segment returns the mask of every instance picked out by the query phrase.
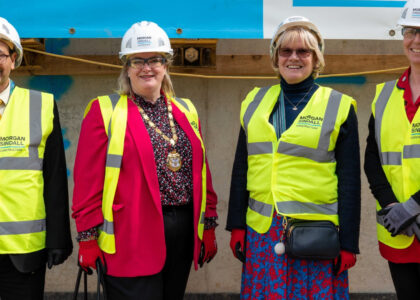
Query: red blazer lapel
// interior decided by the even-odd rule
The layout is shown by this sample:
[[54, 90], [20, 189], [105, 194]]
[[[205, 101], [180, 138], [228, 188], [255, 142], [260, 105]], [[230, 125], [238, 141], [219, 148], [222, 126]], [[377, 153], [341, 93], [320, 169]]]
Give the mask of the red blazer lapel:
[[157, 177], [157, 173], [152, 144], [147, 130], [140, 114], [136, 105], [130, 100], [128, 100], [128, 113], [127, 128], [132, 136], [139, 156], [141, 168], [147, 181], [150, 192], [153, 197], [154, 202], [160, 211], [161, 206], [161, 202], [159, 189], [159, 185]]

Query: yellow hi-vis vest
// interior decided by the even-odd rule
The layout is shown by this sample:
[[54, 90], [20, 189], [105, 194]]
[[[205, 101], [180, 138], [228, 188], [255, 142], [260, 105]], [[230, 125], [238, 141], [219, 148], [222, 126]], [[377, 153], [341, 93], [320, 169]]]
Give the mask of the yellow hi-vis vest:
[[[375, 138], [378, 146], [378, 150], [382, 167], [389, 183], [396, 197], [399, 202], [405, 202], [415, 193], [420, 189], [420, 114], [418, 110], [411, 123], [409, 121], [406, 114], [404, 100], [403, 96], [404, 90], [396, 87], [397, 80], [388, 82], [377, 85], [375, 98], [372, 104], [372, 112], [375, 119]], [[382, 219], [377, 217], [377, 232], [379, 241], [395, 249], [403, 249], [409, 247], [412, 243], [415, 236], [410, 237], [403, 235], [398, 235], [393, 238], [386, 228], [381, 224]], [[377, 210], [382, 209], [377, 201]]]
[[46, 230], [46, 218], [44, 201], [43, 162], [46, 141], [53, 128], [53, 110], [54, 104], [53, 95], [22, 88], [15, 86], [0, 122], [0, 180], [1, 184], [0, 191], [0, 254], [17, 253], [29, 253], [45, 248]]
[[347, 118], [351, 105], [356, 108], [356, 103], [352, 98], [325, 87], [319, 87], [290, 127], [277, 139], [274, 127], [269, 122], [269, 117], [277, 101], [280, 91], [280, 84], [269, 87], [257, 88], [250, 92], [242, 104], [241, 113], [241, 123], [246, 133], [247, 138], [248, 160], [247, 187], [250, 193], [248, 209], [246, 219], [249, 226], [259, 233], [264, 233], [268, 231], [271, 225], [274, 208], [280, 214], [301, 219], [318, 220], [329, 220], [338, 226], [337, 187], [337, 178], [335, 172], [336, 164], [334, 150], [340, 128]]
[[[100, 226], [98, 243], [102, 251], [111, 254], [116, 253], [112, 205], [115, 197], [124, 150], [124, 144], [127, 122], [128, 106], [127, 104], [128, 100], [127, 95], [112, 94], [112, 95], [98, 97], [100, 107], [106, 132], [108, 136], [108, 144], [104, 184], [102, 204], [102, 210], [104, 218], [104, 223]], [[203, 153], [202, 182], [202, 195], [200, 219], [198, 225], [198, 237], [202, 239], [204, 228], [204, 216], [206, 205], [206, 165], [204, 144], [201, 137], [198, 126], [199, 122], [197, 111], [192, 103], [189, 99], [173, 98], [168, 97], [168, 101], [177, 106], [186, 116], [195, 133], [201, 142]], [[97, 99], [93, 99], [86, 108], [84, 116], [89, 112], [92, 102]]]

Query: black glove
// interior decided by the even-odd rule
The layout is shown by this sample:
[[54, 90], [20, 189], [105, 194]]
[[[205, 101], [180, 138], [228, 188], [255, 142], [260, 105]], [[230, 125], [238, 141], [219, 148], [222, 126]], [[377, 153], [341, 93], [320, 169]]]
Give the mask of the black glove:
[[395, 236], [410, 225], [410, 224], [420, 213], [420, 207], [414, 199], [411, 198], [405, 202], [396, 204], [382, 209], [378, 212], [378, 216], [383, 216], [384, 224], [385, 228], [390, 232], [392, 236]]
[[48, 249], [48, 253], [47, 264], [49, 269], [51, 269], [53, 265], [58, 265], [63, 263], [71, 253], [72, 252], [68, 250], [70, 249]]

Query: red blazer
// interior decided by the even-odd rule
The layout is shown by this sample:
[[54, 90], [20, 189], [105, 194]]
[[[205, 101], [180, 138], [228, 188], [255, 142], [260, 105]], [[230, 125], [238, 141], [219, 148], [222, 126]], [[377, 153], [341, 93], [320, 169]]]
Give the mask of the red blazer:
[[[129, 99], [127, 126], [124, 145], [124, 150], [118, 185], [113, 205], [114, 227], [116, 246], [116, 254], [105, 254], [108, 275], [120, 277], [130, 277], [152, 275], [161, 271], [165, 263], [166, 253], [163, 219], [158, 181], [152, 145], [148, 132], [136, 105]], [[104, 129], [104, 124], [97, 99], [92, 104], [91, 108], [82, 123], [74, 169], [73, 216], [75, 220], [78, 232], [87, 230], [103, 223], [102, 204], [102, 196], [104, 181], [107, 144], [108, 138]], [[173, 117], [184, 131], [191, 143], [193, 159], [193, 200], [194, 222], [194, 265], [196, 270], [201, 243], [197, 233], [197, 225], [199, 221], [201, 202], [201, 173], [203, 156], [201, 144], [185, 116], [177, 107], [173, 105]], [[210, 171], [207, 164], [207, 196], [205, 217], [212, 217], [217, 216], [216, 209], [217, 197], [213, 189]]]

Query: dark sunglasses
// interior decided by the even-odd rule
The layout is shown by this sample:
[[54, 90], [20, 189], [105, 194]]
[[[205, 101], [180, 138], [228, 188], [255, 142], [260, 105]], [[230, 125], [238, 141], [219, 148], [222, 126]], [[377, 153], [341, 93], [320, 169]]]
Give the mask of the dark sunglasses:
[[313, 53], [313, 50], [309, 49], [301, 48], [297, 49], [285, 48], [279, 48], [278, 52], [281, 57], [289, 57], [295, 52], [298, 57], [301, 58], [305, 58], [309, 56]]

